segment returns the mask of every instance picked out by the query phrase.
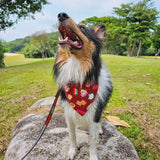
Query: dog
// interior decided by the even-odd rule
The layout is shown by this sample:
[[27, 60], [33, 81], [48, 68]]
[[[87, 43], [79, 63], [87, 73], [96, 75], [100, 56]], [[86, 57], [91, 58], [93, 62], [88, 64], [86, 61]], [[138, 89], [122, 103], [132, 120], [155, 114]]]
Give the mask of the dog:
[[61, 104], [64, 109], [65, 118], [69, 132], [70, 142], [71, 142], [68, 154], [68, 158], [72, 160], [76, 155], [76, 128], [79, 127], [85, 129], [87, 128], [89, 132], [89, 141], [90, 145], [89, 152], [90, 160], [98, 160], [97, 149], [98, 142], [99, 132], [101, 125], [100, 121], [102, 112], [108, 101], [112, 93], [113, 88], [111, 79], [109, 74], [105, 67], [101, 62], [100, 53], [106, 33], [106, 28], [103, 24], [96, 26], [93, 28], [88, 28], [83, 24], [77, 24], [65, 13], [58, 13], [58, 29], [61, 36], [59, 39], [58, 53], [56, 57], [54, 66], [53, 68], [56, 82], [60, 84], [61, 90]]

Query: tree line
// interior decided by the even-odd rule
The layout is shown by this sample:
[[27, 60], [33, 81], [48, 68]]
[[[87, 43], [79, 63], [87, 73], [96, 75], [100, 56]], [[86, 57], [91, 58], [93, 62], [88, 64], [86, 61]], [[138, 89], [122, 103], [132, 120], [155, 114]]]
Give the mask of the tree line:
[[97, 25], [101, 23], [105, 24], [107, 28], [107, 35], [104, 44], [105, 45], [104, 52], [108, 53], [109, 54], [124, 55], [131, 56], [148, 55], [149, 56], [154, 55], [160, 51], [160, 24], [157, 24], [158, 16], [159, 12], [153, 7], [153, 4], [151, 0], [144, 0], [135, 4], [134, 3], [122, 4], [119, 8], [117, 7], [116, 6], [113, 10], [114, 16], [103, 17], [99, 18], [95, 16], [90, 18], [85, 19], [85, 20], [81, 22], [85, 24], [88, 26], [93, 26]]
[[[12, 27], [16, 22], [17, 24], [19, 20], [29, 18], [35, 19], [34, 18], [35, 13], [43, 11], [42, 10], [43, 6], [44, 6], [50, 3], [49, 2], [48, 0], [39, 0], [33, 1], [27, 0], [0, 0], [0, 31], [3, 31], [10, 27]], [[4, 44], [2, 44], [2, 40], [0, 40], [0, 67], [3, 67], [4, 65], [3, 59], [4, 57], [4, 53], [6, 50], [4, 46]], [[20, 47], [22, 47], [21, 45]]]
[[55, 32], [49, 34], [44, 31], [39, 31], [35, 33], [31, 36], [30, 42], [25, 44], [24, 48], [23, 48], [19, 51], [24, 54], [26, 58], [43, 58], [54, 57], [54, 56], [56, 53], [58, 42], [58, 34], [59, 33]]
[[[95, 26], [99, 24], [105, 24], [107, 28], [106, 37], [104, 41], [104, 47], [101, 53], [110, 54], [120, 55], [127, 56], [137, 56], [137, 57], [141, 55], [148, 56], [158, 55], [160, 52], [160, 24], [158, 24], [159, 13], [153, 6], [152, 0], [142, 0], [137, 3], [133, 3], [121, 4], [121, 6], [113, 8], [113, 16], [97, 17], [96, 16], [80, 21], [88, 27]], [[17, 40], [12, 42], [4, 43], [2, 47], [2, 43], [0, 43], [1, 49], [5, 47], [7, 51], [14, 52], [18, 52], [16, 51], [23, 53], [26, 57], [41, 58], [50, 57], [55, 56], [58, 43], [58, 33], [56, 32], [47, 34], [45, 31], [40, 31], [33, 34], [33, 35], [22, 40]], [[8, 27], [8, 25], [5, 26]]]

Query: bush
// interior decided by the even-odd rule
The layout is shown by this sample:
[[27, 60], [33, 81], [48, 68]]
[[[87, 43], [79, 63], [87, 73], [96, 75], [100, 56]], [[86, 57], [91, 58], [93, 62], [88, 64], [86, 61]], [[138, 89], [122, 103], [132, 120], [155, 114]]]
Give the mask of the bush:
[[39, 47], [35, 47], [37, 46], [31, 43], [28, 44], [25, 44], [25, 48], [22, 49], [21, 52], [26, 58], [41, 58], [54, 57], [54, 50], [52, 50], [49, 46], [49, 48], [45, 50], [45, 55], [44, 56], [46, 57], [42, 57], [42, 53], [41, 52], [38, 48]]
[[1, 41], [0, 42], [0, 67], [4, 67], [5, 66], [4, 61], [4, 48]]
[[24, 47], [21, 51], [24, 55], [26, 58], [42, 58], [42, 54], [37, 50], [36, 46], [35, 46], [31, 44], [25, 44], [25, 49]]
[[152, 45], [151, 47], [147, 49], [144, 55], [149, 56], [154, 56], [156, 52], [156, 50]]

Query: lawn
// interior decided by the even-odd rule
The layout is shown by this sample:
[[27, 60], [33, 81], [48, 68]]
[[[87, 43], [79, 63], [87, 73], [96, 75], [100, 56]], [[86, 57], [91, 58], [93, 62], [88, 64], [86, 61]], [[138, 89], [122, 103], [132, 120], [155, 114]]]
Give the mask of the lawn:
[[[115, 115], [126, 121], [132, 128], [117, 127], [117, 129], [130, 139], [137, 151], [141, 160], [156, 160], [160, 159], [160, 121], [160, 59], [138, 58], [133, 58], [109, 55], [102, 55], [103, 62], [104, 62], [111, 74], [113, 81], [114, 91], [109, 103], [103, 116], [104, 118], [108, 115]], [[0, 140], [0, 159], [3, 159], [9, 141], [14, 127], [19, 119], [33, 103], [42, 98], [54, 95], [58, 87], [54, 82], [52, 70], [54, 61], [54, 59], [49, 59], [45, 61], [41, 60], [27, 64], [0, 69]], [[10, 64], [14, 65], [14, 62], [10, 61]]]
[[37, 59], [33, 58], [25, 58], [23, 54], [18, 54], [20, 55], [11, 56], [7, 56], [4, 58], [4, 62], [6, 66], [11, 67], [9, 66], [14, 66], [19, 65], [26, 64], [37, 61], [42, 60], [42, 59], [35, 58]]

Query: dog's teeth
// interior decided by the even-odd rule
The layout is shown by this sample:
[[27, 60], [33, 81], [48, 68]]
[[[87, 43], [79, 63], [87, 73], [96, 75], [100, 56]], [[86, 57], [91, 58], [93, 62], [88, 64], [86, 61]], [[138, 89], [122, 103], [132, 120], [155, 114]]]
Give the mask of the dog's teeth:
[[75, 40], [74, 44], [78, 45], [78, 42], [76, 41]]
[[68, 37], [67, 37], [63, 40], [67, 41], [68, 39]]

